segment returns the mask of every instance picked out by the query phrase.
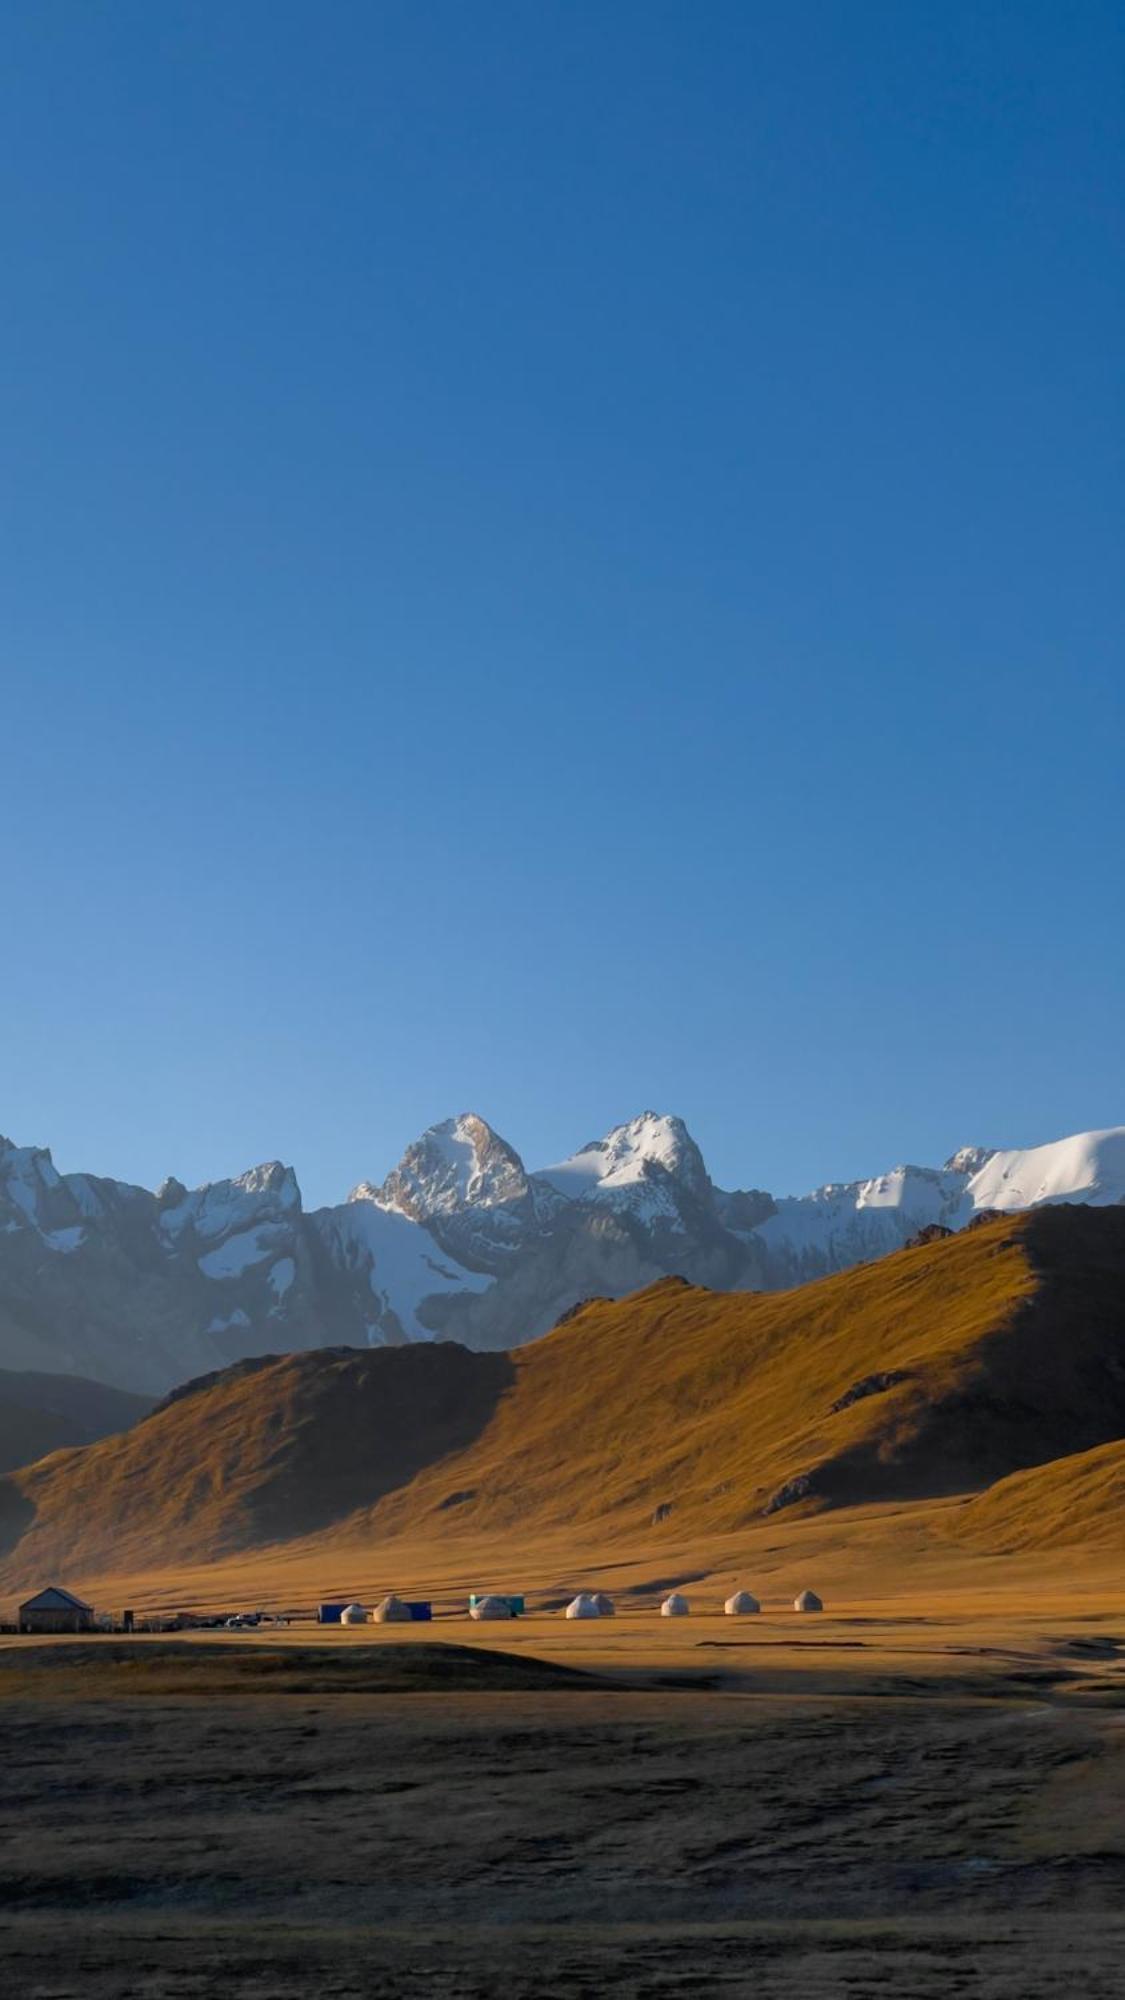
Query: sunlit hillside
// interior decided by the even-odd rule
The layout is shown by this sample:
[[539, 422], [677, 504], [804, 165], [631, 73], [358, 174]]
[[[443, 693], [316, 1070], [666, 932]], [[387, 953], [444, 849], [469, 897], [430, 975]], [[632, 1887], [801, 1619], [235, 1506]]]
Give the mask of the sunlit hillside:
[[372, 1352], [336, 1351], [243, 1364], [183, 1392], [129, 1433], [80, 1450], [58, 1452], [0, 1482], [6, 1581], [213, 1561], [308, 1538], [374, 1547], [423, 1538], [446, 1550], [532, 1533], [584, 1547], [649, 1539], [658, 1520], [679, 1545], [771, 1524], [782, 1537], [815, 1515], [866, 1505], [985, 1494], [946, 1519], [946, 1534], [973, 1547], [1026, 1547], [1064, 1532], [1079, 1494], [1103, 1539], [1118, 1533], [1102, 1504], [1118, 1436], [1125, 1432], [1125, 1212], [1061, 1208], [996, 1221], [783, 1295], [720, 1294], [668, 1280], [619, 1303], [592, 1304], [542, 1340], [511, 1355], [472, 1355], [450, 1344]]

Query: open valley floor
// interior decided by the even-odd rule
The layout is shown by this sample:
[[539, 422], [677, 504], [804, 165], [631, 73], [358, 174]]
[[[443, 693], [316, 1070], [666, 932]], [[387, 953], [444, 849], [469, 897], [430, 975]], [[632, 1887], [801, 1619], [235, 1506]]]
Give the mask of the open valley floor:
[[0, 1894], [5, 1991], [35, 2000], [197, 2000], [222, 1988], [268, 2000], [301, 1996], [545, 1996], [750, 1994], [786, 2000], [899, 1993], [984, 2000], [1109, 2000], [1120, 1993], [1125, 1949], [1125, 1620], [1075, 1606], [1069, 1619], [977, 1607], [960, 1618], [901, 1610], [807, 1621], [697, 1617], [670, 1625], [641, 1610], [579, 1628], [546, 1614], [492, 1629], [441, 1619], [423, 1644], [410, 1628], [183, 1638], [8, 1640], [0, 1651]]

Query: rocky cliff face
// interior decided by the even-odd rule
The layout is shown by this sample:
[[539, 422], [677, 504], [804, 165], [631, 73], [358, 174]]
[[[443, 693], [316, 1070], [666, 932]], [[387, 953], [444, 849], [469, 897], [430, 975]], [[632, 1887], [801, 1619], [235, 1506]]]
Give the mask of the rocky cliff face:
[[900, 1246], [928, 1225], [961, 1228], [981, 1209], [1017, 1209], [1055, 1201], [1113, 1202], [1125, 1199], [1125, 1130], [1085, 1134], [1028, 1152], [992, 1153], [966, 1147], [940, 1168], [903, 1167], [869, 1181], [826, 1186], [801, 1199], [716, 1189], [683, 1121], [647, 1112], [553, 1165], [532, 1172], [484, 1120], [469, 1113], [431, 1128], [381, 1184], [363, 1183], [341, 1205], [307, 1213], [292, 1169], [275, 1162], [192, 1191], [170, 1179], [156, 1192], [87, 1174], [59, 1174], [48, 1151], [0, 1141], [0, 1366], [86, 1376], [152, 1394], [248, 1355], [338, 1345], [382, 1346], [443, 1335], [477, 1348], [498, 1348], [533, 1339], [583, 1296], [619, 1296], [671, 1273], [717, 1289], [773, 1289], [836, 1271]]

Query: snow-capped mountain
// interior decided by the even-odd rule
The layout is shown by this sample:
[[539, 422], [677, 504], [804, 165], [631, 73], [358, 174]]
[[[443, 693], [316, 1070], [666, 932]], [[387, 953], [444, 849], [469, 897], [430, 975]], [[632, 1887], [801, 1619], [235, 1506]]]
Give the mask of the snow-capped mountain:
[[1030, 1150], [1003, 1152], [968, 1146], [958, 1151], [939, 1169], [902, 1165], [877, 1178], [845, 1184], [828, 1184], [803, 1197], [779, 1199], [776, 1213], [754, 1231], [764, 1251], [766, 1281], [771, 1289], [808, 1280], [898, 1248], [921, 1228], [936, 1224], [957, 1230], [981, 1212], [1022, 1210], [1046, 1201], [1081, 1201], [1101, 1205], [1125, 1201], [1125, 1127], [1079, 1135]]
[[446, 1262], [428, 1230], [364, 1202], [307, 1214], [293, 1170], [275, 1162], [189, 1192], [178, 1180], [166, 1180], [157, 1192], [83, 1174], [59, 1175], [45, 1149], [17, 1147], [0, 1139], [0, 1366], [82, 1373], [122, 1387], [158, 1392], [248, 1354], [310, 1346], [400, 1341], [428, 1332], [416, 1311], [423, 1301], [450, 1291], [469, 1294], [489, 1280]]
[[411, 1146], [380, 1188], [363, 1182], [353, 1192], [351, 1199], [369, 1199], [416, 1222], [428, 1223], [471, 1207], [491, 1209], [523, 1204], [529, 1192], [529, 1181], [518, 1154], [475, 1114], [464, 1114], [429, 1129]]
[[537, 1171], [534, 1178], [564, 1199], [578, 1203], [593, 1199], [646, 1222], [666, 1221], [672, 1228], [683, 1228], [685, 1203], [691, 1207], [709, 1204], [712, 1192], [702, 1155], [681, 1119], [648, 1112], [583, 1147], [579, 1152], [554, 1165]]
[[1028, 1150], [1003, 1152], [964, 1146], [940, 1168], [900, 1166], [879, 1177], [777, 1199], [760, 1190], [718, 1190], [681, 1119], [646, 1112], [553, 1165], [531, 1170], [483, 1119], [469, 1113], [430, 1128], [381, 1184], [362, 1182], [344, 1204], [307, 1212], [293, 1170], [274, 1162], [190, 1192], [175, 1179], [152, 1191], [83, 1173], [59, 1174], [46, 1150], [0, 1140], [0, 1366], [85, 1374], [126, 1388], [157, 1392], [246, 1355], [326, 1345], [394, 1343], [443, 1335], [480, 1349], [510, 1346], [537, 1336], [583, 1296], [619, 1296], [670, 1272], [719, 1288], [775, 1288], [820, 1276], [899, 1247], [926, 1225], [961, 1228], [976, 1214], [1058, 1201], [1125, 1201], [1125, 1127], [1087, 1133]]
[[475, 1114], [465, 1114], [433, 1127], [408, 1148], [399, 1164], [380, 1187], [364, 1181], [353, 1191], [349, 1202], [370, 1202], [382, 1211], [424, 1226], [448, 1253], [489, 1273], [499, 1273], [529, 1238], [546, 1226], [560, 1205], [551, 1190], [528, 1175], [517, 1153]]

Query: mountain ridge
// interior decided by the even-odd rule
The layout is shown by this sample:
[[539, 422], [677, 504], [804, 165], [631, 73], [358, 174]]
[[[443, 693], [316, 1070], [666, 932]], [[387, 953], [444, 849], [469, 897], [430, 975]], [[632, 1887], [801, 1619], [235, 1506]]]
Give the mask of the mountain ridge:
[[585, 1296], [619, 1297], [673, 1273], [722, 1290], [777, 1290], [884, 1255], [932, 1224], [957, 1230], [983, 1209], [1016, 1210], [1049, 1201], [1125, 1201], [1125, 1127], [1074, 1135], [1046, 1146], [1009, 1152], [963, 1146], [940, 1168], [905, 1166], [863, 1181], [827, 1184], [805, 1196], [777, 1198], [761, 1189], [722, 1190], [711, 1181], [701, 1151], [680, 1118], [647, 1111], [550, 1166], [531, 1170], [485, 1120], [468, 1112], [428, 1129], [381, 1184], [362, 1181], [340, 1205], [306, 1211], [294, 1169], [275, 1161], [191, 1191], [172, 1177], [154, 1191], [87, 1173], [59, 1174], [47, 1149], [0, 1140], [0, 1366], [89, 1376], [131, 1391], [156, 1394], [252, 1353], [346, 1345], [377, 1346], [448, 1337], [482, 1351], [509, 1348], [536, 1337]]

